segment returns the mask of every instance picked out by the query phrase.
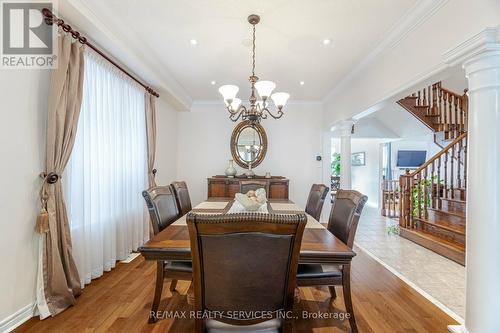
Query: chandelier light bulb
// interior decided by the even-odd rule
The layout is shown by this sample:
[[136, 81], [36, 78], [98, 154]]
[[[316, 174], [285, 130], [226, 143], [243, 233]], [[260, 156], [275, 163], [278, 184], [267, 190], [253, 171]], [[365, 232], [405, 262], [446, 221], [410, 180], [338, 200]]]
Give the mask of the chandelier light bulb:
[[270, 81], [259, 81], [255, 83], [255, 89], [256, 87], [258, 93], [261, 98], [266, 99], [270, 96], [271, 96], [273, 90], [275, 89], [276, 85], [274, 82]]
[[241, 99], [237, 98], [234, 98], [232, 101], [231, 105], [231, 109], [234, 110], [238, 110], [238, 109], [241, 104]]
[[235, 99], [239, 89], [240, 88], [235, 85], [224, 85], [219, 88], [219, 91], [223, 97], [223, 99], [227, 102], [228, 100], [232, 100], [231, 101]]
[[290, 96], [288, 93], [282, 92], [277, 92], [273, 94], [272, 93], [271, 97], [274, 103], [279, 109], [283, 108], [286, 104], [286, 103]]

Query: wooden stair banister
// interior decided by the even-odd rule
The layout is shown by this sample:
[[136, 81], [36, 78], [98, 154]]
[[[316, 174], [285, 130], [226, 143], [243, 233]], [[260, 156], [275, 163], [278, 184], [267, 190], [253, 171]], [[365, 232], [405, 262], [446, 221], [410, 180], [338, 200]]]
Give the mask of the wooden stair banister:
[[381, 183], [381, 215], [392, 218], [399, 217], [399, 203], [400, 199], [399, 180], [389, 180], [383, 179]]
[[443, 149], [413, 172], [407, 171], [399, 180], [398, 206], [399, 210], [400, 235], [462, 264], [465, 262], [465, 209], [467, 178], [467, 151], [468, 103], [467, 88], [462, 95], [441, 86], [443, 82], [439, 81], [422, 89], [396, 102], [409, 112], [434, 133], [434, 142]]
[[461, 134], [467, 132], [467, 119], [468, 103], [467, 90], [461, 95], [442, 87], [441, 80], [416, 92], [409, 96], [398, 101], [397, 103], [408, 111], [435, 133], [435, 143], [443, 148], [445, 146], [444, 142], [455, 139]]
[[450, 149], [465, 138], [467, 137], [467, 133], [462, 133], [462, 134], [449, 144], [445, 147], [442, 150], [427, 161], [418, 168], [408, 175], [409, 176], [413, 176], [425, 169], [427, 167], [442, 155], [446, 151]]
[[[399, 183], [400, 194], [399, 207], [399, 223], [403, 237], [407, 234], [416, 239], [414, 234], [410, 234], [409, 231], [440, 237], [445, 241], [465, 248], [465, 210], [467, 166], [466, 159], [467, 133], [462, 133], [439, 152], [414, 171], [406, 170], [406, 174], [400, 176]], [[453, 253], [450, 257], [463, 265], [464, 251], [459, 254]], [[463, 208], [457, 211], [456, 204]], [[427, 238], [425, 245], [430, 242]]]

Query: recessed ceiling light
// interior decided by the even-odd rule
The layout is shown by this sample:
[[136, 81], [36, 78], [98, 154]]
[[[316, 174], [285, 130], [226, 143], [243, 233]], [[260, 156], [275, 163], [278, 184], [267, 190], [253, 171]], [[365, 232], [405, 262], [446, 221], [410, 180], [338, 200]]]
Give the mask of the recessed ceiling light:
[[199, 42], [195, 39], [191, 39], [190, 41], [191, 45], [197, 45], [198, 43]]
[[304, 85], [306, 83], [304, 81], [300, 81], [299, 83], [300, 85]]
[[211, 85], [215, 85], [216, 83], [217, 82], [213, 80], [209, 83], [211, 83]]
[[322, 42], [323, 44], [324, 45], [329, 45], [331, 43], [331, 39], [327, 38], [325, 40], [324, 38]]

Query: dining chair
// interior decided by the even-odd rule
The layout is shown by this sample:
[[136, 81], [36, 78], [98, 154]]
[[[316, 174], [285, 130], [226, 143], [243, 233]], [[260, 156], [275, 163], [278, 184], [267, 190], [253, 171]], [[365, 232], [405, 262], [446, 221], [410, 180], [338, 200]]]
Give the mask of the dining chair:
[[[293, 309], [296, 275], [302, 237], [307, 218], [305, 214], [281, 215], [250, 213], [217, 215], [197, 214], [192, 212], [187, 214], [187, 222], [190, 236], [193, 271], [195, 313], [217, 313], [216, 318], [205, 319], [195, 318], [195, 333], [250, 332], [292, 332], [292, 318], [283, 314], [290, 314]], [[241, 310], [250, 316], [237, 317]]]
[[246, 193], [251, 190], [255, 191], [256, 190], [260, 188], [264, 188], [268, 196], [269, 192], [268, 182], [264, 181], [254, 180], [245, 180], [240, 182], [240, 193]]
[[[334, 235], [343, 242], [350, 248], [352, 248], [360, 216], [363, 208], [368, 198], [360, 192], [352, 190], [338, 190], [331, 210], [327, 229]], [[322, 264], [300, 264], [298, 270], [297, 281], [298, 287], [315, 286], [328, 286], [333, 299], [336, 298], [335, 286], [342, 286], [346, 310], [349, 314], [349, 320], [352, 332], [357, 332], [357, 328], [352, 305], [350, 282], [350, 275], [351, 265], [347, 264], [331, 267], [327, 270], [323, 270]]]
[[305, 210], [307, 214], [311, 215], [312, 217], [318, 221], [320, 220], [321, 214], [325, 199], [328, 193], [329, 189], [326, 185], [322, 184], [313, 184], [310, 190]]
[[176, 181], [171, 183], [178, 206], [180, 211], [181, 215], [182, 216], [186, 214], [190, 211], [192, 210], [192, 206], [190, 197], [186, 182], [184, 181]]
[[[144, 198], [148, 209], [153, 230], [154, 235], [156, 235], [177, 220], [180, 216], [179, 209], [173, 193], [172, 186], [156, 186], [142, 192]], [[157, 263], [156, 281], [154, 299], [152, 305], [151, 311], [156, 314], [158, 309], [162, 294], [164, 279], [171, 279], [170, 287], [170, 291], [174, 291], [177, 284], [177, 280], [183, 280], [192, 281], [192, 266], [191, 262], [173, 261], [165, 261], [159, 260]], [[150, 316], [149, 322], [155, 322], [158, 316]]]

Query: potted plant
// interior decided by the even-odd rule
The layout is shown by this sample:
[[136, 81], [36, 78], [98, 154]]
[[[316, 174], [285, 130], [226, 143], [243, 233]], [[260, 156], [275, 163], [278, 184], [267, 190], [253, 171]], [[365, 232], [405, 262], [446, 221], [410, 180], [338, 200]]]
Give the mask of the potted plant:
[[340, 160], [341, 157], [339, 153], [334, 153], [333, 155], [332, 153], [331, 172], [332, 176], [339, 177], [340, 175], [340, 169], [341, 165]]

